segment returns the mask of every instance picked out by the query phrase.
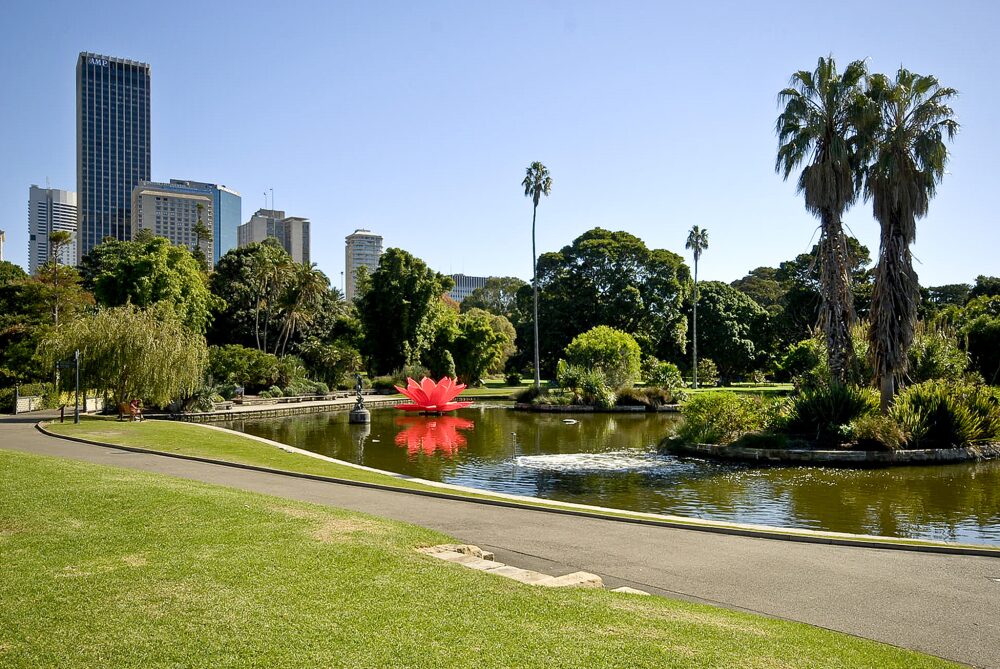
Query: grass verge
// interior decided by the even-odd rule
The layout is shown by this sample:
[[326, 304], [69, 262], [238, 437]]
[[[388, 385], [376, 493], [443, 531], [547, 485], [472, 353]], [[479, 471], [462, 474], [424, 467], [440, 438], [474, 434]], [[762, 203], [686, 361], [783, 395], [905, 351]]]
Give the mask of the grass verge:
[[621, 595], [604, 591], [541, 589], [441, 562], [413, 552], [416, 547], [450, 540], [440, 534], [398, 522], [163, 476], [0, 450], [0, 602], [0, 665], [7, 667], [234, 667], [238, 666], [437, 667], [497, 666], [512, 667], [952, 667], [939, 659], [804, 625], [660, 598]]

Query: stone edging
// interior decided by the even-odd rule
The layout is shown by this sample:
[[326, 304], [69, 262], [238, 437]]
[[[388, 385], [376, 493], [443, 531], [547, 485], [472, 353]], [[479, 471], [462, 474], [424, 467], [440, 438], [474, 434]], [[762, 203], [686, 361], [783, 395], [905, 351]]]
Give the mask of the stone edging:
[[[1000, 558], [1000, 548], [949, 545], [943, 542], [918, 544], [896, 541], [891, 537], [872, 537], [840, 533], [822, 533], [810, 530], [796, 530], [777, 527], [718, 523], [714, 521], [644, 513], [545, 500], [517, 501], [518, 496], [479, 490], [473, 490], [384, 471], [320, 456], [321, 459], [394, 477], [441, 487], [443, 492], [424, 490], [297, 472], [210, 458], [107, 443], [50, 432], [40, 422], [35, 424], [36, 429], [47, 436], [68, 441], [131, 452], [153, 455], [329, 483], [492, 506], [588, 518], [607, 521], [755, 538], [841, 546], [955, 555], [965, 555]], [[447, 488], [500, 497], [500, 499], [477, 498], [445, 491]], [[284, 450], [299, 449], [258, 437], [251, 437], [259, 441], [269, 442]], [[249, 437], [242, 433], [215, 426], [201, 425], [203, 427]], [[608, 515], [616, 513], [634, 513], [632, 516]], [[560, 506], [542, 506], [532, 501]]]
[[671, 452], [698, 457], [749, 462], [797, 465], [812, 465], [836, 467], [884, 467], [898, 465], [930, 465], [980, 461], [1000, 458], [1000, 442], [949, 449], [902, 449], [894, 451], [851, 451], [796, 449], [762, 449], [711, 444], [670, 444], [668, 448]]

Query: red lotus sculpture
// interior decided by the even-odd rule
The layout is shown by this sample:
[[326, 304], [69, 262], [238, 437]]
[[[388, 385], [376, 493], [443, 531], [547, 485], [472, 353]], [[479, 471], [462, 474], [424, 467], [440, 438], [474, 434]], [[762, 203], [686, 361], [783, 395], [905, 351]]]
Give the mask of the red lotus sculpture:
[[404, 428], [395, 437], [395, 444], [406, 448], [409, 456], [414, 457], [420, 454], [431, 456], [438, 452], [449, 458], [467, 444], [466, 438], [458, 430], [472, 430], [475, 425], [473, 421], [453, 416], [445, 416], [434, 418], [415, 416], [408, 416], [396, 419], [396, 425]]
[[466, 388], [465, 384], [457, 384], [450, 377], [445, 377], [436, 383], [425, 376], [419, 384], [408, 376], [407, 380], [408, 384], [406, 389], [395, 386], [398, 391], [412, 400], [413, 404], [399, 404], [394, 407], [407, 411], [417, 411], [429, 413], [443, 413], [470, 406], [473, 402], [451, 402]]

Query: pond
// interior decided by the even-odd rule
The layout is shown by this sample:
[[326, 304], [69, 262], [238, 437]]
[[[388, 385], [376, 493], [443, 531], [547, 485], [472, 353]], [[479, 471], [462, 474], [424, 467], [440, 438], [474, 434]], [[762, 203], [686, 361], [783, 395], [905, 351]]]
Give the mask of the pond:
[[351, 462], [427, 479], [495, 491], [614, 508], [717, 520], [819, 530], [1000, 545], [1000, 461], [951, 465], [860, 470], [828, 469], [813, 467], [763, 468], [657, 454], [656, 445], [678, 418], [670, 414], [542, 414], [518, 412], [499, 405], [478, 405], [441, 417], [407, 415], [392, 409], [373, 410], [371, 426], [349, 425], [346, 412], [228, 423], [228, 427]]

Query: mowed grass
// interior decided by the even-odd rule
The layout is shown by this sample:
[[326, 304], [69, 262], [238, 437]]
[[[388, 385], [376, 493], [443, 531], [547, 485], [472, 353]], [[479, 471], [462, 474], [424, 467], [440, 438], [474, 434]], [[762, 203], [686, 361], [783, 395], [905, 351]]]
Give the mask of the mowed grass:
[[799, 624], [664, 599], [596, 591], [535, 588], [419, 555], [414, 548], [450, 540], [434, 532], [378, 518], [156, 475], [0, 450], [0, 666], [7, 667], [632, 667], [954, 667], [938, 659]]

